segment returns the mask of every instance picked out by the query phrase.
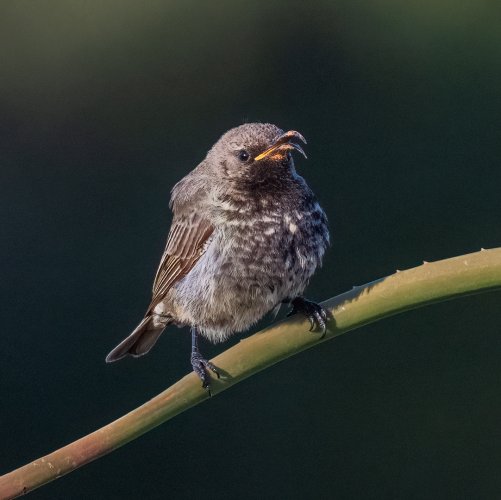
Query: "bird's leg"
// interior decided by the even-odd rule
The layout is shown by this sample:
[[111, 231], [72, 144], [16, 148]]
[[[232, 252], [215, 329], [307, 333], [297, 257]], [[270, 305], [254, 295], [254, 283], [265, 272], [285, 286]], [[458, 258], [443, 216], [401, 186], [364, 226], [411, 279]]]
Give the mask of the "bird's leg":
[[292, 307], [291, 311], [286, 316], [292, 316], [293, 314], [300, 313], [307, 317], [311, 326], [309, 331], [313, 331], [316, 328], [320, 329], [322, 333], [322, 338], [326, 333], [326, 322], [328, 318], [326, 310], [316, 303], [308, 300], [302, 297], [297, 297], [289, 301], [291, 302]]
[[220, 375], [215, 366], [209, 361], [203, 357], [199, 350], [198, 345], [198, 333], [196, 327], [192, 327], [191, 330], [192, 341], [191, 362], [194, 371], [200, 378], [202, 382], [202, 387], [208, 390], [210, 396], [210, 377], [206, 370], [209, 369], [216, 374], [219, 379]]

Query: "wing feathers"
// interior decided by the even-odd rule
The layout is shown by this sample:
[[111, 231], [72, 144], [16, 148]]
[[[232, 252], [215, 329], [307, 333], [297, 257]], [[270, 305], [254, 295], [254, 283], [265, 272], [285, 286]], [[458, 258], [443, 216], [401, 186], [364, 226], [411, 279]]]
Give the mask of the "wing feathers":
[[173, 227], [169, 236], [165, 252], [169, 255], [181, 258], [189, 258], [194, 256], [198, 252], [201, 241], [207, 238], [206, 234], [209, 229], [212, 234], [212, 228], [210, 223], [197, 214], [194, 214], [186, 220], [177, 221]]
[[166, 247], [156, 274], [153, 287], [153, 298], [148, 311], [151, 311], [161, 301], [173, 284], [188, 273], [203, 254], [207, 245], [206, 243], [213, 231], [212, 225], [199, 214], [193, 212], [187, 215], [179, 216], [175, 217], [168, 237]]

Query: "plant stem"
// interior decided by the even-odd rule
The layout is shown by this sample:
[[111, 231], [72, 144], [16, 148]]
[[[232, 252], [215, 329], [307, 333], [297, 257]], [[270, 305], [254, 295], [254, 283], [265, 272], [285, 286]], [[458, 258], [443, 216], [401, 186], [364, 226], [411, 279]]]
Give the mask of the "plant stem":
[[[465, 295], [474, 294], [501, 288], [501, 248], [483, 251], [422, 265], [353, 289], [322, 304], [332, 315], [326, 336], [321, 340], [318, 334], [308, 332], [308, 325], [305, 319], [297, 316], [278, 323], [241, 341], [212, 360], [222, 374], [221, 380], [214, 379], [211, 386], [213, 396], [255, 373], [307, 348], [361, 326], [407, 310]], [[182, 412], [208, 398], [207, 392], [201, 388], [200, 380], [194, 373], [190, 373], [153, 399], [115, 421], [80, 439], [43, 457], [0, 477], [0, 499], [12, 498], [32, 490], [114, 450]]]

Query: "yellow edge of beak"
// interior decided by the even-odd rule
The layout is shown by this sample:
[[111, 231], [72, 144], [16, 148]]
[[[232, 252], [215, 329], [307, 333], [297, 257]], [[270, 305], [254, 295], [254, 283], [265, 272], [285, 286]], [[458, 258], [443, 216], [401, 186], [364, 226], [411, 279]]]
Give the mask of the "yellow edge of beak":
[[258, 161], [268, 156], [275, 150], [279, 147], [279, 145], [275, 145], [267, 149], [254, 158], [254, 161]]
[[277, 153], [273, 156], [281, 157], [285, 156], [285, 152], [292, 150], [297, 149], [297, 146], [289, 143], [283, 144], [276, 144], [272, 146], [253, 159], [257, 161], [269, 156], [273, 153]]

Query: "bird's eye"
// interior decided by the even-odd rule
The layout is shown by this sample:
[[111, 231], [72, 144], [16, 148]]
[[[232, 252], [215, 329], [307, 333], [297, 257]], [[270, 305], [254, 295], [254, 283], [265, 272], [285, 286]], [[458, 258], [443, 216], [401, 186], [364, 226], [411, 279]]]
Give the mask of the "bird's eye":
[[240, 161], [245, 162], [249, 159], [250, 155], [249, 154], [246, 150], [242, 150], [238, 152], [238, 157]]

